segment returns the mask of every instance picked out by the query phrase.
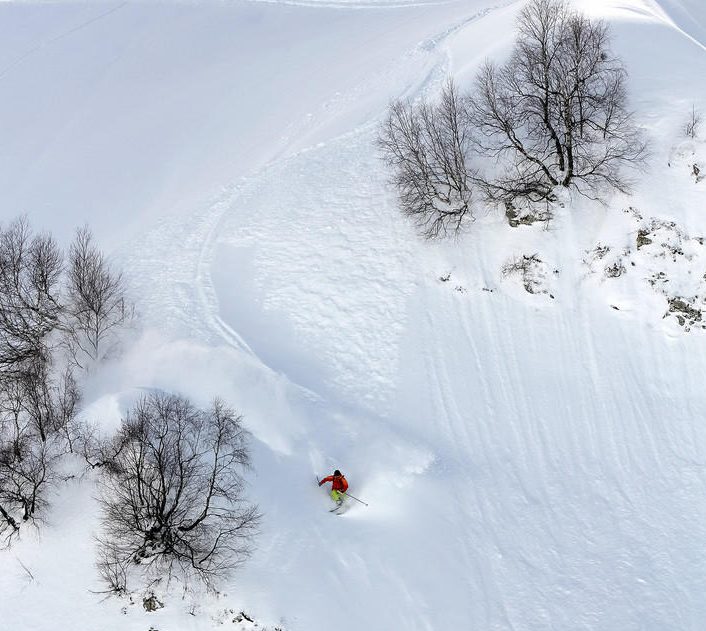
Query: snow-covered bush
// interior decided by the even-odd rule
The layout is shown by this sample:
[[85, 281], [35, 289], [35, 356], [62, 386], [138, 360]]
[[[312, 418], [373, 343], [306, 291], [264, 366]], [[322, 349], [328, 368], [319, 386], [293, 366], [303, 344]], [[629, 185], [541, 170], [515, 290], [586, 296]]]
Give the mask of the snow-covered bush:
[[144, 568], [149, 580], [172, 576], [180, 569], [180, 578], [186, 581], [194, 575], [211, 587], [214, 581], [243, 562], [249, 553], [249, 545], [257, 529], [259, 518], [257, 508], [245, 501], [243, 473], [249, 465], [247, 434], [241, 423], [241, 417], [217, 399], [208, 410], [198, 409], [184, 397], [159, 393], [142, 399], [127, 414], [108, 451], [113, 454], [110, 465], [102, 468], [103, 474], [101, 479], [102, 533], [99, 538], [99, 571], [111, 589], [117, 592], [123, 591], [132, 573]]

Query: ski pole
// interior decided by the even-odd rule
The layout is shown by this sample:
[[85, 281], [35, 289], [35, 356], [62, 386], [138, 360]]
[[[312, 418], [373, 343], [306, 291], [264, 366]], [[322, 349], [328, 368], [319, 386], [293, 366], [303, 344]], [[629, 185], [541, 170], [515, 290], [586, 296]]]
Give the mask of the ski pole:
[[345, 495], [357, 501], [366, 506], [368, 506], [369, 505], [365, 502], [351, 495], [346, 492], [341, 492]]

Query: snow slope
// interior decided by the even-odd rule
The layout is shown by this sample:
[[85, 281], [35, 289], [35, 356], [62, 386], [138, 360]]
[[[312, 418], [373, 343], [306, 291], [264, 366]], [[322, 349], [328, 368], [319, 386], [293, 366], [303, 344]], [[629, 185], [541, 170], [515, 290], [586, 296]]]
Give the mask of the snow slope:
[[[659, 243], [637, 250], [636, 233], [652, 219], [676, 222], [689, 237], [705, 235], [704, 184], [690, 176], [691, 165], [704, 155], [703, 142], [684, 142], [679, 130], [692, 106], [706, 103], [704, 39], [706, 12], [699, 1], [585, 0], [584, 5], [613, 22], [617, 49], [629, 65], [635, 109], [652, 137], [652, 168], [639, 180], [634, 197], [613, 199], [606, 207], [572, 199], [549, 226], [511, 229], [500, 215], [481, 216], [457, 242], [423, 244], [398, 212], [373, 145], [377, 125], [390, 98], [436, 94], [448, 72], [467, 82], [484, 56], [506, 51], [519, 4], [478, 0], [445, 3], [312, 1], [298, 3], [1, 5], [0, 81], [3, 136], [1, 218], [23, 211], [64, 238], [85, 219], [125, 268], [138, 301], [144, 330], [125, 356], [89, 379], [87, 414], [109, 427], [144, 387], [174, 388], [202, 402], [219, 393], [240, 408], [254, 437], [255, 468], [251, 490], [266, 516], [256, 553], [218, 597], [172, 593], [158, 613], [88, 592], [100, 589], [92, 564], [92, 534], [97, 526], [91, 476], [62, 488], [38, 543], [30, 533], [5, 556], [8, 570], [0, 575], [0, 612], [9, 629], [212, 629], [233, 627], [231, 608], [290, 631], [429, 630], [699, 630], [705, 628], [706, 453], [704, 331], [685, 332], [666, 312], [666, 298], [648, 280], [665, 265]], [[353, 493], [369, 502], [335, 518], [313, 478], [336, 467], [346, 472]], [[499, 270], [509, 258], [537, 253], [547, 293], [530, 294]], [[620, 255], [628, 273], [612, 280], [592, 253], [599, 242]], [[692, 238], [686, 251], [697, 275], [706, 258]], [[689, 266], [679, 257], [669, 269], [674, 284], [684, 283]]]

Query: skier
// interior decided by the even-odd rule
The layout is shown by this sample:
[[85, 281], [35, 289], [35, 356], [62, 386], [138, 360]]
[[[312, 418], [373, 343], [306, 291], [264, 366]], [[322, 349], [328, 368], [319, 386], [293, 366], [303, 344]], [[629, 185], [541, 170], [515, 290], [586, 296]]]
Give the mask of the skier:
[[342, 505], [344, 499], [345, 493], [348, 488], [348, 484], [346, 479], [340, 471], [336, 469], [332, 476], [328, 476], [322, 479], [319, 483], [320, 486], [327, 482], [332, 482], [332, 489], [330, 493], [331, 498], [338, 506]]

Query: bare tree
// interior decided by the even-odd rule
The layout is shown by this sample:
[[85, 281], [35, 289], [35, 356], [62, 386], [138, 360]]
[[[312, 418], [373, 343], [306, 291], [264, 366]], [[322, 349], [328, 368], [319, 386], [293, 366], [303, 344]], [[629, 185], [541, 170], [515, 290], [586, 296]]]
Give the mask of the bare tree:
[[382, 127], [378, 142], [386, 163], [393, 169], [393, 181], [398, 192], [402, 211], [413, 219], [427, 238], [431, 238], [460, 230], [465, 219], [473, 217], [471, 205], [473, 177], [468, 160], [471, 139], [466, 100], [459, 95], [453, 83], [449, 82], [443, 90], [440, 101], [433, 104], [423, 101], [418, 104], [399, 102], [393, 103]]
[[46, 442], [49, 436], [60, 433], [65, 436], [68, 425], [75, 415], [80, 398], [80, 392], [70, 369], [55, 377], [48, 361], [34, 361], [25, 368], [8, 388], [7, 396], [15, 398], [11, 405], [19, 409], [21, 415], [27, 420], [32, 432], [42, 442]]
[[56, 468], [57, 460], [65, 453], [57, 436], [52, 436], [43, 442], [33, 433], [31, 423], [24, 419], [17, 419], [16, 424], [4, 417], [0, 423], [0, 537], [4, 537], [4, 543], [9, 543], [14, 535], [18, 534], [21, 523], [37, 521], [38, 516], [47, 505], [49, 488], [57, 479]]
[[[43, 443], [32, 440], [31, 435], [22, 435], [12, 447], [4, 446], [0, 448], [0, 501], [10, 518], [5, 521], [16, 529], [18, 521], [33, 521], [42, 508], [47, 505], [46, 492], [47, 488], [56, 478], [53, 462], [61, 455], [52, 441]], [[14, 449], [19, 446], [19, 453]]]
[[71, 252], [71, 267], [68, 281], [64, 275], [64, 255], [50, 235], [34, 234], [25, 218], [0, 228], [0, 537], [9, 540], [18, 532], [22, 523], [36, 520], [47, 502], [48, 490], [57, 477], [58, 460], [71, 448], [74, 437], [74, 421], [80, 400], [80, 390], [61, 347], [61, 340], [69, 333], [85, 347], [95, 351], [92, 357], [98, 358], [100, 346], [111, 329], [121, 322], [122, 288], [120, 277], [109, 271], [101, 254], [93, 247], [87, 230], [80, 231]]
[[247, 504], [243, 497], [244, 486], [243, 473], [249, 462], [246, 437], [240, 417], [216, 399], [209, 411], [196, 409], [188, 400], [175, 395], [153, 394], [139, 402], [124, 419], [120, 430], [114, 439], [113, 462], [102, 469], [101, 496], [103, 531], [99, 545], [99, 569], [104, 577], [124, 577], [135, 564], [143, 566], [156, 576], [169, 575], [175, 569], [181, 569], [186, 576], [195, 574], [208, 585], [243, 561], [249, 553], [249, 544], [260, 520], [256, 507]]
[[18, 219], [6, 229], [0, 229], [0, 372], [6, 374], [23, 370], [22, 364], [44, 358], [49, 352], [48, 344], [51, 334], [58, 326], [61, 313], [59, 297], [63, 259], [60, 249], [49, 235], [33, 235], [25, 219]]
[[69, 349], [74, 363], [80, 367], [85, 367], [86, 361], [96, 361], [105, 357], [114, 348], [116, 329], [125, 323], [132, 315], [132, 308], [126, 303], [124, 282], [121, 274], [113, 271], [102, 253], [94, 245], [92, 236], [89, 229], [85, 227], [78, 230], [69, 251], [68, 290], [65, 331]]
[[67, 450], [66, 438], [68, 425], [74, 418], [80, 397], [78, 388], [70, 372], [66, 372], [56, 377], [51, 375], [47, 363], [35, 361], [24, 367], [21, 373], [3, 377], [0, 381], [0, 508], [0, 536], [4, 532], [10, 535], [16, 534], [20, 523], [35, 520], [47, 503], [48, 490], [57, 478], [56, 468], [58, 461]]
[[471, 115], [477, 134], [479, 151], [496, 159], [493, 168], [501, 172], [482, 176], [485, 192], [491, 200], [511, 203], [520, 197], [535, 201], [551, 199], [556, 186], [572, 187], [589, 196], [598, 196], [603, 188], [627, 192], [630, 186], [623, 167], [638, 165], [645, 155], [645, 145], [628, 109], [625, 88], [626, 72], [621, 62], [611, 51], [609, 30], [605, 22], [593, 20], [574, 11], [562, 0], [531, 0], [519, 16], [517, 42], [508, 62], [501, 66], [488, 62], [480, 72]]
[[122, 558], [120, 546], [116, 543], [111, 541], [100, 541], [98, 548], [98, 557], [96, 563], [100, 577], [107, 587], [107, 592], [120, 596], [127, 592], [129, 562]]
[[692, 111], [690, 114], [689, 118], [684, 126], [684, 132], [687, 137], [693, 140], [698, 136], [703, 119], [701, 111], [697, 110], [695, 106], [692, 106]]
[[[26, 220], [21, 218], [0, 231], [0, 535], [9, 540], [18, 532], [21, 523], [34, 520], [46, 502], [46, 491], [54, 476], [54, 463], [60, 452], [53, 435], [74, 412], [76, 402], [58, 395], [59, 382], [52, 377], [50, 368], [55, 344], [55, 332], [59, 325], [62, 311], [60, 296], [63, 259], [61, 251], [50, 236], [33, 234]], [[75, 384], [65, 386], [75, 390]]]
[[488, 61], [477, 75], [475, 92], [460, 96], [452, 84], [447, 85], [438, 104], [393, 103], [378, 140], [386, 161], [392, 169], [403, 212], [414, 219], [428, 238], [459, 230], [465, 220], [473, 217], [471, 203], [474, 190], [488, 203], [504, 203], [511, 217], [517, 218], [516, 205], [554, 202], [558, 188], [572, 188], [589, 197], [599, 198], [608, 190], [630, 191], [629, 168], [639, 167], [646, 156], [646, 144], [627, 107], [626, 70], [610, 48], [610, 34], [606, 23], [591, 19], [571, 9], [565, 0], [531, 0], [519, 15], [517, 41], [508, 61], [501, 65]]

